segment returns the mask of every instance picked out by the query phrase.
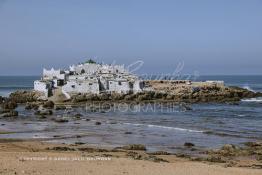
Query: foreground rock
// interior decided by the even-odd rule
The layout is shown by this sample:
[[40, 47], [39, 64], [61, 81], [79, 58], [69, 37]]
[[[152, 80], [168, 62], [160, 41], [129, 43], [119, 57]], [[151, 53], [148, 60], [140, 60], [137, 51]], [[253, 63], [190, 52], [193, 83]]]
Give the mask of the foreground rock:
[[145, 145], [139, 144], [132, 144], [125, 146], [119, 148], [126, 150], [135, 150], [146, 151], [146, 149]]
[[18, 116], [18, 112], [14, 110], [3, 110], [5, 111], [0, 111], [0, 118], [2, 118], [13, 117]]
[[54, 103], [53, 101], [46, 101], [48, 102], [44, 102], [43, 107], [49, 109], [53, 109], [55, 104]]
[[219, 163], [224, 163], [226, 167], [235, 166], [244, 167], [248, 167], [262, 169], [262, 142], [247, 142], [244, 147], [238, 147], [234, 145], [230, 144], [227, 144], [220, 148], [221, 149], [210, 150], [204, 153], [204, 154], [208, 155], [206, 156], [190, 158], [191, 160], [198, 161], [205, 161]]
[[7, 110], [12, 110], [16, 108], [17, 107], [17, 103], [15, 101], [11, 100], [6, 100], [8, 101], [4, 101], [1, 105], [2, 109]]
[[16, 102], [16, 103], [20, 103], [35, 102], [40, 100], [41, 101], [42, 94], [38, 92], [34, 91], [17, 91], [12, 93], [11, 93], [9, 97], [10, 100]]

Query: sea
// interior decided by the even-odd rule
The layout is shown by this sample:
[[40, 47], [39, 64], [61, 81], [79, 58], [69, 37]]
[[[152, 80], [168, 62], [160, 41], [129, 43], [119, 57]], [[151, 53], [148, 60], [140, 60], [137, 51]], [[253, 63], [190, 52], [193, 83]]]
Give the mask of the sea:
[[[0, 119], [0, 130], [9, 131], [11, 133], [0, 134], [0, 138], [32, 138], [43, 139], [49, 142], [69, 143], [82, 142], [90, 145], [114, 147], [130, 144], [142, 144], [146, 145], [149, 151], [153, 151], [162, 150], [172, 152], [185, 151], [183, 146], [185, 142], [190, 142], [195, 144], [197, 148], [201, 149], [210, 148], [218, 148], [226, 144], [230, 144], [243, 145], [245, 142], [262, 140], [262, 98], [254, 98], [250, 99], [243, 99], [238, 103], [231, 104], [205, 103], [193, 104], [189, 107], [193, 110], [185, 110], [179, 106], [171, 104], [166, 105], [156, 104], [135, 104], [131, 106], [123, 104], [120, 107], [118, 103], [113, 108], [100, 110], [90, 111], [88, 106], [81, 106], [74, 108], [69, 107], [63, 111], [55, 111], [54, 117], [67, 117], [70, 121], [66, 123], [57, 123], [50, 119], [40, 119], [33, 114], [33, 111], [26, 111], [23, 106], [18, 106], [19, 116], [16, 118]], [[262, 92], [262, 76], [253, 76], [245, 75], [231, 76], [201, 76], [194, 79], [199, 81], [212, 80], [223, 80], [227, 86], [239, 86], [257, 92]], [[0, 96], [7, 96], [12, 92], [18, 90], [28, 90], [33, 88], [33, 81], [40, 78], [37, 76], [0, 76]], [[81, 118], [76, 120], [73, 116], [76, 114], [82, 114]], [[101, 125], [96, 125], [95, 122], [101, 122]]]

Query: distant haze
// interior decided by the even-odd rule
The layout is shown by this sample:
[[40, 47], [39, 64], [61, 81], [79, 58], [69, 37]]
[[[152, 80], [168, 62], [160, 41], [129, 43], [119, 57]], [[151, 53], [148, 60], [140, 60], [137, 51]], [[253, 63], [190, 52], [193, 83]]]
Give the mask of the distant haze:
[[172, 73], [179, 63], [184, 62], [182, 73], [191, 74], [197, 71], [201, 74], [262, 74], [262, 1], [258, 0], [161, 0], [46, 0], [39, 1], [32, 0], [0, 0], [0, 75], [40, 75], [43, 67], [50, 68], [64, 68], [71, 64], [82, 62], [90, 58], [95, 58], [98, 62], [123, 64], [127, 65], [139, 60], [143, 60], [144, 64], [137, 72], [153, 74], [166, 73]]

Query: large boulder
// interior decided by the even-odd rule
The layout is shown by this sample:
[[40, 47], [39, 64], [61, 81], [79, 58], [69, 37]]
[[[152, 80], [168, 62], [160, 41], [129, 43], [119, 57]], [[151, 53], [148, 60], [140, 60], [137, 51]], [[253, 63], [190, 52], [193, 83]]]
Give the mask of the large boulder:
[[17, 105], [16, 101], [10, 100], [3, 102], [1, 105], [3, 109], [11, 110], [16, 108], [17, 106]]
[[45, 108], [49, 109], [53, 109], [55, 104], [54, 103], [53, 101], [48, 101], [44, 103], [43, 106]]
[[11, 93], [9, 97], [9, 99], [16, 102], [16, 103], [20, 103], [33, 102], [38, 101], [40, 99], [41, 95], [39, 92], [33, 91], [17, 91], [12, 93]]

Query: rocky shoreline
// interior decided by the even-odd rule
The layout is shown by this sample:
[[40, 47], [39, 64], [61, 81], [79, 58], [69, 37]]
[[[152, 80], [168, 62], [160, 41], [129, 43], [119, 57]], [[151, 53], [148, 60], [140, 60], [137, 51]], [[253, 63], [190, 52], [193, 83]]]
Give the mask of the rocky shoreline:
[[[184, 104], [201, 103], [226, 103], [237, 104], [242, 99], [247, 98], [251, 98], [262, 97], [262, 92], [253, 92], [243, 88], [235, 87], [203, 86], [198, 86], [193, 88], [190, 86], [185, 86], [178, 88], [169, 90], [171, 89], [167, 82], [163, 84], [167, 86], [163, 89], [154, 88], [155, 84], [150, 86], [154, 89], [150, 91], [146, 91], [134, 94], [119, 94], [115, 93], [109, 94], [104, 93], [102, 94], [78, 94], [72, 95], [71, 99], [62, 101], [52, 101], [47, 99], [43, 99], [42, 94], [33, 90], [29, 91], [18, 91], [11, 93], [9, 97], [0, 97], [0, 102], [1, 108], [0, 113], [0, 117], [6, 117], [17, 116], [19, 112], [15, 111], [18, 104], [25, 104], [25, 110], [36, 110], [36, 115], [51, 115], [54, 108], [59, 109], [64, 109], [63, 105], [71, 104], [72, 105], [80, 105], [86, 103], [101, 103], [106, 102], [107, 104], [118, 103], [130, 103], [134, 104], [149, 103], [167, 103], [171, 102], [180, 105], [182, 104], [185, 109], [189, 109], [191, 108]], [[160, 80], [157, 85], [162, 84]], [[39, 110], [40, 106], [42, 108]]]

